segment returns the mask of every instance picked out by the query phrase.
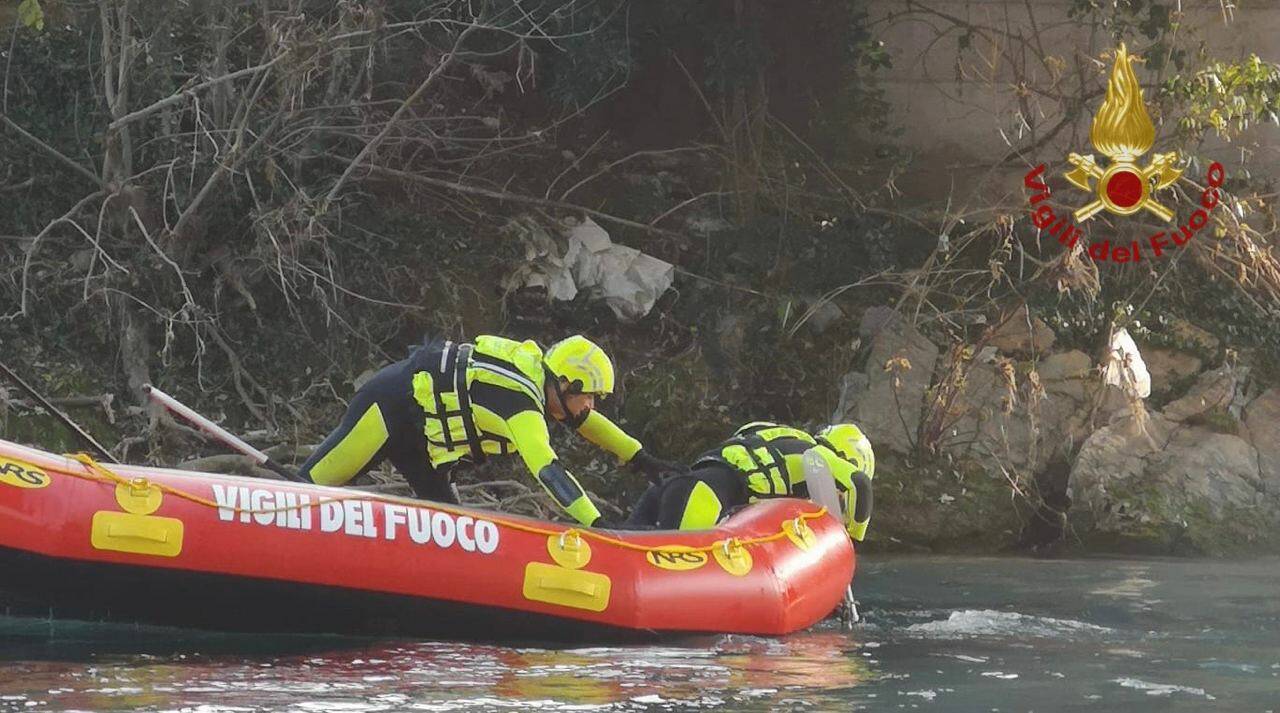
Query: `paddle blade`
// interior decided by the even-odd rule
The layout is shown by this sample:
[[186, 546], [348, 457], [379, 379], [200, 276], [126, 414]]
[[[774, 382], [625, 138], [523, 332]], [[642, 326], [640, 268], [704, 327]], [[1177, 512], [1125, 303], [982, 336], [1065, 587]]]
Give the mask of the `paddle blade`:
[[829, 512], [839, 520], [843, 518], [842, 502], [829, 465], [816, 448], [805, 451], [802, 461], [810, 499], [826, 508]]

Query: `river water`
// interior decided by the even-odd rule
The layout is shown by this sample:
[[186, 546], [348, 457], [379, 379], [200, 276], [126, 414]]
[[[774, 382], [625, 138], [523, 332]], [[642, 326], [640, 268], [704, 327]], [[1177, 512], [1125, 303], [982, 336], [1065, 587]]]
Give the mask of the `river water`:
[[649, 647], [552, 649], [438, 642], [383, 641], [330, 637], [259, 637], [200, 634], [173, 630], [0, 617], [0, 711], [188, 711], [199, 713], [270, 711], [652, 711], [675, 710], [740, 711], [818, 710], [921, 711], [1185, 711], [1280, 712], [1280, 559], [1239, 562], [1140, 560], [1059, 560], [866, 557], [861, 563], [857, 583], [864, 621], [850, 633], [829, 624], [782, 639], [714, 635]]

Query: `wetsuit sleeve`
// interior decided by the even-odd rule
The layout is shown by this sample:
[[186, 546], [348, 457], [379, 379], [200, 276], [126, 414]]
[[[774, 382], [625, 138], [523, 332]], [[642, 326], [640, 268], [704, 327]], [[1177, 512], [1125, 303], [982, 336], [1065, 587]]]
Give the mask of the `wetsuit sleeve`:
[[535, 409], [521, 411], [506, 419], [513, 443], [528, 469], [561, 507], [573, 518], [584, 525], [591, 525], [601, 514], [577, 481], [558, 461], [549, 441], [549, 434], [544, 416]]
[[579, 434], [592, 443], [608, 451], [616, 456], [620, 463], [628, 463], [642, 448], [642, 444], [636, 439], [629, 435], [605, 416], [594, 410], [590, 410], [577, 429]]
[[366, 394], [357, 394], [340, 424], [309, 457], [300, 470], [300, 475], [308, 481], [321, 485], [336, 486], [344, 485], [357, 475], [366, 471], [380, 459], [379, 455], [389, 438], [389, 432], [380, 404]]

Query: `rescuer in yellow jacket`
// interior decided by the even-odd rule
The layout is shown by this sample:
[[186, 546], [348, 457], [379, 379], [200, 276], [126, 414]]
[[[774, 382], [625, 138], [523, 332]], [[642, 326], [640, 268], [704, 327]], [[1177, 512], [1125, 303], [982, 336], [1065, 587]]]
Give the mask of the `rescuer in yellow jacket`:
[[594, 409], [596, 399], [614, 392], [615, 373], [611, 360], [599, 346], [577, 334], [555, 344], [544, 352], [534, 341], [517, 341], [496, 336], [479, 336], [473, 344], [437, 340], [416, 349], [409, 358], [383, 368], [354, 394], [343, 420], [301, 467], [300, 474], [318, 485], [341, 485], [388, 458], [420, 498], [453, 503], [449, 472], [459, 462], [481, 463], [488, 456], [518, 454], [528, 469], [551, 496], [572, 518], [585, 525], [601, 525], [600, 513], [571, 473], [560, 463], [549, 441], [547, 417], [575, 428], [580, 435], [656, 481], [664, 473], [682, 468], [651, 456], [642, 444]]
[[689, 474], [667, 479], [644, 492], [627, 522], [627, 527], [688, 530], [710, 528], [734, 509], [760, 499], [778, 497], [816, 497], [810, 491], [808, 477], [826, 477], [812, 472], [815, 467], [830, 475], [838, 501], [837, 508], [851, 539], [862, 541], [870, 519], [872, 504], [872, 479], [874, 475], [874, 454], [869, 441], [855, 424], [834, 424], [813, 435], [797, 429], [765, 422], [745, 424], [732, 437], [697, 460]]

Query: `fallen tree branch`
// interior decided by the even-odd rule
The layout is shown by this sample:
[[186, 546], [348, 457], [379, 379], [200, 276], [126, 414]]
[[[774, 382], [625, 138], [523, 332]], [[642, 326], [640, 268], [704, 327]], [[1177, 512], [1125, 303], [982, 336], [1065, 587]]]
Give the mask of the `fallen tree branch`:
[[352, 490], [371, 493], [401, 495], [412, 497], [412, 489], [405, 481], [395, 481], [391, 482], [383, 482], [366, 485], [351, 486]]
[[286, 443], [281, 443], [261, 450], [273, 460], [283, 463], [287, 461], [291, 462], [308, 458], [319, 447], [319, 443], [315, 444], [292, 446]]
[[517, 489], [523, 492], [534, 492], [529, 486], [518, 481], [510, 480], [498, 480], [491, 481], [457, 485], [459, 492], [467, 493], [482, 492], [492, 488], [504, 487]]
[[230, 473], [245, 473], [254, 463], [253, 459], [247, 456], [238, 454], [220, 454], [196, 458], [180, 462], [175, 467], [179, 469], [219, 474]]
[[51, 399], [52, 403], [61, 406], [77, 407], [86, 406], [96, 406], [102, 409], [106, 415], [109, 423], [115, 424], [115, 415], [112, 405], [114, 401], [114, 393], [105, 393], [97, 396], [76, 396], [56, 398]]
[[553, 209], [578, 212], [608, 222], [668, 238], [680, 238], [684, 236], [678, 233], [616, 216], [583, 206], [559, 201], [494, 190], [378, 166], [370, 166], [371, 172], [391, 177], [462, 193], [481, 196], [500, 201], [531, 205]]
[[37, 137], [31, 134], [8, 118], [6, 114], [0, 113], [0, 120], [4, 125], [17, 133], [28, 141], [36, 145], [43, 151], [90, 181], [96, 186], [102, 186], [102, 179], [95, 173], [57, 150]]
[[670, 149], [637, 151], [607, 164], [592, 174], [582, 179], [569, 188], [560, 195], [560, 201], [567, 200], [568, 196], [579, 188], [593, 180], [607, 173], [618, 166], [633, 159], [646, 156], [656, 156], [689, 151], [704, 151], [704, 147], [696, 146], [689, 146]]

